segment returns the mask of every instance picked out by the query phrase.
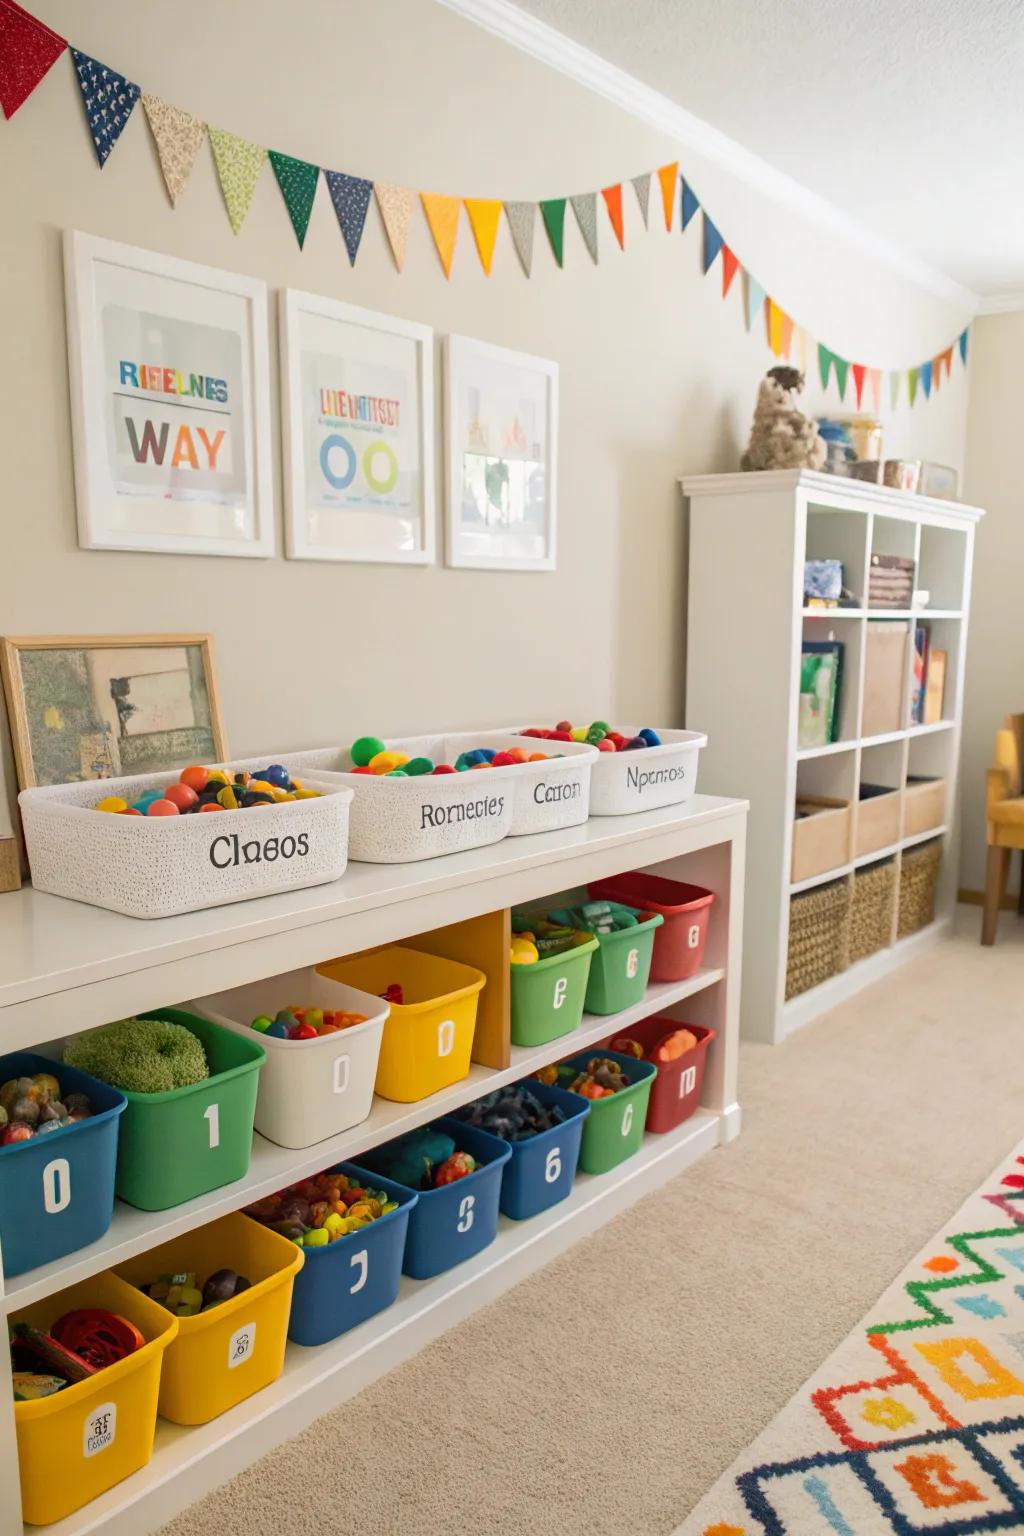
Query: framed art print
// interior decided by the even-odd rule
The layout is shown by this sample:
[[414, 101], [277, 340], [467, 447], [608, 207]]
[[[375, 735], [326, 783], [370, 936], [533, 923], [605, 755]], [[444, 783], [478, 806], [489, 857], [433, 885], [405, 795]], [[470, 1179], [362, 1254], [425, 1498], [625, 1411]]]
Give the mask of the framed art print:
[[280, 314], [287, 555], [295, 559], [426, 564], [435, 560], [435, 534], [433, 446], [433, 333], [429, 327], [311, 294], [288, 289], [283, 295]]
[[79, 544], [84, 548], [266, 557], [275, 553], [269, 388], [267, 290], [261, 281], [68, 230], [65, 234], [65, 281]]
[[545, 572], [556, 567], [556, 520], [558, 363], [453, 335], [446, 342], [446, 397], [447, 565], [457, 567]]

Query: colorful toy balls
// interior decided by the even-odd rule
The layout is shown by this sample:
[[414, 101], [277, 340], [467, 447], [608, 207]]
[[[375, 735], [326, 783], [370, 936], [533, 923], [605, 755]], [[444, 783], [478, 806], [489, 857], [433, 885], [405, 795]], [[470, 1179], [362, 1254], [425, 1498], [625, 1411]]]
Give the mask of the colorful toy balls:
[[294, 1007], [279, 1010], [273, 1018], [267, 1014], [258, 1015], [250, 1022], [253, 1029], [272, 1038], [295, 1040], [309, 1040], [366, 1022], [367, 1015], [340, 1010]]
[[200, 812], [243, 809], [318, 796], [319, 792], [308, 788], [298, 779], [293, 779], [281, 764], [272, 764], [254, 773], [239, 770], [229, 774], [227, 770], [191, 765], [182, 770], [178, 782], [164, 788], [144, 791], [131, 806], [120, 796], [108, 796], [96, 803], [95, 809], [107, 813], [153, 817], [163, 817]]
[[477, 769], [506, 767], [529, 762], [546, 761], [551, 754], [539, 751], [532, 753], [522, 747], [503, 749], [481, 747], [461, 752], [454, 765], [445, 763], [436, 764], [426, 756], [409, 757], [400, 751], [388, 749], [378, 737], [366, 736], [358, 739], [353, 743], [350, 754], [354, 765], [351, 771], [356, 774], [383, 777], [405, 777], [434, 776]]
[[594, 722], [588, 727], [573, 727], [570, 721], [562, 720], [553, 729], [529, 728], [520, 733], [525, 736], [549, 740], [566, 740], [589, 744], [601, 751], [635, 750], [663, 745], [659, 736], [653, 728], [648, 727], [641, 729], [634, 737], [627, 737], [620, 732], [611, 729], [607, 722], [600, 720]]

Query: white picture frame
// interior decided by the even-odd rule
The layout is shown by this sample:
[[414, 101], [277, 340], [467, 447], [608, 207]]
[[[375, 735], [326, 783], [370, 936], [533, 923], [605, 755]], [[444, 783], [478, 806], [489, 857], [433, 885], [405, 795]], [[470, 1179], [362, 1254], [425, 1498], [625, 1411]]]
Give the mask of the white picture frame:
[[279, 311], [285, 501], [285, 546], [287, 558], [298, 559], [426, 565], [435, 561], [434, 376], [433, 330], [428, 326], [311, 293], [289, 289], [280, 296]]
[[522, 571], [553, 571], [557, 561], [558, 363], [458, 335], [450, 335], [445, 344], [446, 563], [449, 567]]
[[[68, 351], [79, 543], [83, 548], [266, 558], [277, 552], [272, 465], [267, 287], [262, 281], [67, 229], [64, 240]], [[200, 427], [200, 412], [211, 419]]]

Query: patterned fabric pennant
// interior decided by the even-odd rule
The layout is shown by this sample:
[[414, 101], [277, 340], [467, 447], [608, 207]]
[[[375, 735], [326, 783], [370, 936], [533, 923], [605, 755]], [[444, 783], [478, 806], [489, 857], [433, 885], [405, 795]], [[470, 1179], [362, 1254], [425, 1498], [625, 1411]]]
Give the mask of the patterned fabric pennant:
[[480, 261], [486, 274], [490, 275], [502, 208], [501, 200], [475, 199], [466, 199], [465, 204]]
[[458, 198], [445, 195], [421, 193], [421, 201], [446, 277], [450, 279], [451, 268], [458, 230], [458, 223], [461, 204]]
[[71, 50], [84, 104], [89, 131], [92, 138], [100, 167], [104, 166], [117, 143], [141, 94], [138, 86], [92, 57], [72, 48]]
[[208, 131], [224, 199], [233, 231], [237, 236], [246, 217], [257, 182], [267, 157], [266, 149], [226, 131], [209, 126]]
[[681, 197], [680, 201], [681, 215], [681, 228], [684, 232], [700, 207], [699, 201], [689, 184], [684, 179], [681, 183]]
[[745, 272], [745, 300], [746, 328], [750, 331], [758, 315], [763, 308], [766, 297], [765, 289], [754, 279], [750, 273]]
[[920, 382], [923, 389], [926, 400], [930, 397], [932, 386], [932, 376], [933, 366], [931, 360], [921, 365], [919, 371]]
[[27, 12], [13, 0], [0, 0], [0, 104], [5, 118], [9, 119], [36, 88], [68, 46], [66, 40]]
[[504, 204], [507, 219], [515, 248], [525, 274], [529, 278], [531, 274], [536, 210], [537, 206], [534, 202], [509, 201]]
[[144, 93], [141, 100], [155, 141], [162, 171], [172, 206], [176, 205], [194, 165], [198, 151], [206, 132], [206, 125], [202, 120], [183, 111], [155, 96]]
[[857, 409], [861, 408], [865, 379], [866, 381], [867, 370], [865, 365], [857, 364], [853, 364], [852, 368], [855, 390], [855, 397]]
[[622, 196], [622, 183], [607, 187], [602, 190], [602, 195], [614, 233], [621, 249], [624, 249], [624, 234]]
[[374, 185], [374, 193], [397, 270], [402, 271], [404, 262], [411, 214], [413, 194], [408, 187], [376, 181]]
[[723, 298], [727, 297], [739, 266], [738, 259], [727, 244], [723, 243], [722, 250], [722, 294]]
[[373, 186], [371, 180], [324, 169], [324, 174], [351, 265], [354, 266], [361, 241]]
[[876, 413], [880, 410], [882, 369], [868, 369], [868, 386], [871, 398], [872, 408]]
[[321, 168], [311, 163], [270, 149], [269, 157], [301, 250], [307, 232]]
[[557, 265], [562, 268], [564, 255], [564, 225], [566, 205], [566, 198], [545, 200], [539, 204], [543, 220]]
[[598, 259], [596, 197], [595, 192], [571, 196], [571, 203], [585, 244], [593, 262], [597, 265]]
[[917, 391], [919, 372], [918, 368], [913, 368], [907, 371], [908, 393], [909, 402], [912, 408], [915, 402]]
[[723, 238], [705, 210], [703, 216], [703, 232], [702, 263], [704, 275], [710, 269], [720, 252], [724, 243]]
[[645, 229], [649, 228], [649, 205], [651, 174], [645, 173], [630, 179], [636, 195]]
[[890, 409], [894, 411], [898, 408], [901, 377], [900, 371], [891, 371], [889, 376], [890, 384]]
[[658, 168], [657, 175], [660, 182], [666, 231], [671, 231], [675, 198], [676, 184], [678, 177], [678, 162], [673, 162]]
[[962, 363], [966, 365], [968, 348], [968, 328], [965, 328], [960, 334], [958, 338], [958, 345]]

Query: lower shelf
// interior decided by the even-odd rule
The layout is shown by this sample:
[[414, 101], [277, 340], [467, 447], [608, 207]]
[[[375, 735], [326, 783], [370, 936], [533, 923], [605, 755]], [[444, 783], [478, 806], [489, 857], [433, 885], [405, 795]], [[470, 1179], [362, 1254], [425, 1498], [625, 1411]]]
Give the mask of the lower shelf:
[[324, 1413], [344, 1402], [462, 1319], [489, 1302], [651, 1191], [739, 1132], [740, 1110], [735, 1104], [721, 1114], [703, 1109], [673, 1133], [646, 1136], [637, 1154], [612, 1172], [599, 1176], [578, 1175], [570, 1197], [550, 1211], [522, 1223], [502, 1218], [495, 1243], [471, 1260], [427, 1282], [403, 1280], [399, 1298], [391, 1308], [337, 1340], [315, 1349], [288, 1345], [284, 1370], [278, 1381], [206, 1426], [183, 1428], [159, 1420], [154, 1455], [149, 1465], [69, 1518], [46, 1528], [52, 1536], [144, 1536]]
[[784, 1038], [838, 1005], [857, 992], [905, 963], [919, 950], [928, 947], [951, 928], [952, 918], [939, 918], [921, 930], [859, 961], [815, 987], [792, 998], [783, 1005], [780, 1038]]

